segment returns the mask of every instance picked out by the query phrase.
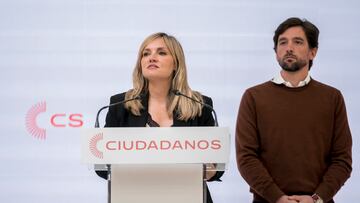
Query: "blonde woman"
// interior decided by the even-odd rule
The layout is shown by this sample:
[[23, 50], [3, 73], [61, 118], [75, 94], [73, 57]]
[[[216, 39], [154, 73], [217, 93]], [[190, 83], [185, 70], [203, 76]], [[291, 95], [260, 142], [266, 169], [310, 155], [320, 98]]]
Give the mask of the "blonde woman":
[[[155, 33], [146, 38], [139, 49], [136, 65], [133, 74], [133, 88], [123, 93], [112, 96], [110, 100], [110, 104], [134, 98], [142, 98], [127, 102], [123, 104], [110, 107], [106, 117], [106, 122], [105, 127], [160, 127], [183, 126], [214, 126], [214, 119], [210, 109], [185, 97], [175, 95], [172, 91], [176, 90], [196, 100], [212, 106], [212, 99], [203, 95], [198, 92], [191, 90], [187, 81], [185, 58], [182, 47], [175, 37], [164, 33]], [[208, 181], [218, 181], [224, 172], [212, 172], [207, 172], [206, 177]], [[106, 172], [97, 171], [98, 175], [104, 178], [107, 176]], [[207, 202], [211, 203], [212, 201], [209, 191], [207, 194]]]

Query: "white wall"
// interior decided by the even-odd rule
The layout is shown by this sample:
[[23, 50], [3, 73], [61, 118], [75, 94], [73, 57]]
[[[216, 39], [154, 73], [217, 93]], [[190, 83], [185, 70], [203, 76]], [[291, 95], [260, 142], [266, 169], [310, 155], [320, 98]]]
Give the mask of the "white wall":
[[[334, 86], [341, 90], [345, 98], [353, 139], [353, 171], [352, 176], [335, 198], [339, 202], [353, 202], [359, 199], [358, 189], [360, 185], [359, 160], [359, 124], [360, 118], [359, 70], [360, 44], [359, 35], [360, 5], [359, 1], [311, 0], [293, 1], [277, 0], [227, 0], [223, 1], [207, 0], [183, 0], [179, 1], [159, 0], [139, 0], [135, 1], [107, 0], [0, 0], [0, 93], [1, 97], [0, 114], [1, 127], [0, 156], [0, 202], [60, 202], [106, 202], [106, 186], [104, 181], [99, 178], [85, 165], [80, 164], [80, 128], [53, 128], [48, 119], [55, 113], [83, 113], [84, 127], [93, 127], [95, 113], [99, 107], [107, 104], [111, 95], [128, 90], [131, 86], [131, 75], [139, 45], [145, 37], [154, 32], [164, 31], [174, 35], [180, 40], [186, 53], [189, 79], [191, 87], [213, 98], [221, 126], [228, 126], [233, 133], [239, 102], [243, 92], [246, 88], [268, 80], [280, 70], [275, 59], [272, 40], [273, 32], [282, 21], [291, 16], [306, 18], [318, 26], [320, 30], [320, 48], [311, 73], [315, 79]], [[218, 203], [241, 202], [250, 202], [251, 197], [247, 185], [237, 171], [233, 148], [230, 166], [223, 178], [223, 183], [210, 183], [213, 199]], [[38, 140], [31, 137], [25, 128], [25, 115], [29, 108], [39, 101], [47, 101], [47, 111], [39, 116], [37, 124], [47, 129], [47, 140]]]

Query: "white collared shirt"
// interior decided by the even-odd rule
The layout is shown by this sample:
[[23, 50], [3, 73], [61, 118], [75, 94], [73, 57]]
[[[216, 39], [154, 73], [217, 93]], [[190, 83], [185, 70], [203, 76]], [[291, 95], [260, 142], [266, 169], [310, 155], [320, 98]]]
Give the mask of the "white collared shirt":
[[304, 86], [306, 85], [310, 82], [311, 78], [309, 73], [304, 80], [299, 82], [299, 84], [295, 87], [289, 82], [284, 80], [285, 79], [281, 76], [280, 72], [278, 75], [274, 77], [271, 81], [277, 84], [283, 84], [288, 87], [293, 88], [303, 87]]

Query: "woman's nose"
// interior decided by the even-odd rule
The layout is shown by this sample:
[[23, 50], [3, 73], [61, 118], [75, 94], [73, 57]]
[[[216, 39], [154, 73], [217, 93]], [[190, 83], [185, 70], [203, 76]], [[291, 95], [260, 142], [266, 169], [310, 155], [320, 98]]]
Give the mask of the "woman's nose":
[[150, 54], [149, 57], [149, 61], [152, 62], [156, 62], [157, 60], [156, 54]]

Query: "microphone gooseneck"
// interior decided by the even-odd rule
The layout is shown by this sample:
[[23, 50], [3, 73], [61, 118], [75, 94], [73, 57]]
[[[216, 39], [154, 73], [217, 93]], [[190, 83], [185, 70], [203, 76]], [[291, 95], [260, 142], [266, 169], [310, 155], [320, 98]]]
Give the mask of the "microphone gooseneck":
[[218, 124], [217, 115], [215, 111], [211, 105], [210, 107], [210, 105], [199, 101], [182, 93], [178, 90], [172, 90], [173, 93], [177, 96], [182, 96], [189, 99], [206, 107], [210, 109], [213, 113], [214, 114], [215, 126], [218, 127]]
[[140, 94], [139, 96], [125, 100], [120, 101], [106, 106], [104, 106], [98, 110], [96, 117], [95, 126], [95, 128], [99, 128], [99, 116], [102, 110], [103, 110], [110, 107], [126, 103], [127, 102], [135, 100], [141, 100], [141, 96], [142, 97]]

